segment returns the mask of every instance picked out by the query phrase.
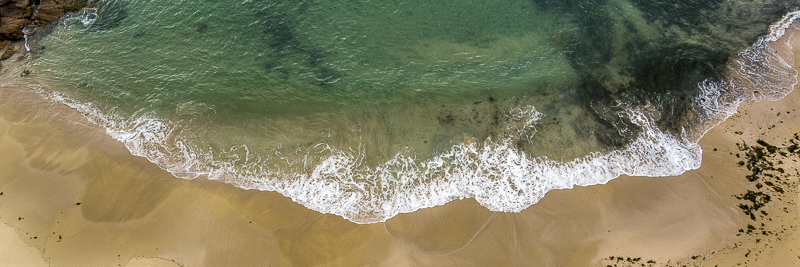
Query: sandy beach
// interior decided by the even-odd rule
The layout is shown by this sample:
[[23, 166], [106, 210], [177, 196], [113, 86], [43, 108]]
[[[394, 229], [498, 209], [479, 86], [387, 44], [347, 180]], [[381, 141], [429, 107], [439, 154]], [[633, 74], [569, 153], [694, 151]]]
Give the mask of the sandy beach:
[[[700, 143], [704, 151], [702, 167], [676, 177], [621, 177], [603, 185], [552, 191], [539, 203], [520, 213], [492, 213], [472, 199], [457, 200], [445, 205], [399, 215], [383, 223], [359, 225], [339, 217], [310, 210], [275, 192], [248, 191], [203, 178], [182, 181], [142, 158], [132, 156], [124, 146], [87, 121], [76, 111], [60, 104], [48, 104], [14, 84], [3, 84], [0, 90], [0, 247], [0, 266], [716, 266], [800, 266], [800, 234], [798, 230], [798, 153], [775, 154], [769, 159], [783, 170], [779, 176], [782, 193], [760, 180], [751, 182], [745, 177], [753, 171], [737, 163], [746, 157], [742, 144], [757, 147], [757, 139], [785, 150], [795, 133], [800, 133], [800, 92], [796, 90], [780, 101], [742, 104], [738, 113], [707, 133]], [[748, 190], [774, 194], [752, 219], [740, 206]], [[46, 115], [30, 116], [40, 110], [52, 110]]]

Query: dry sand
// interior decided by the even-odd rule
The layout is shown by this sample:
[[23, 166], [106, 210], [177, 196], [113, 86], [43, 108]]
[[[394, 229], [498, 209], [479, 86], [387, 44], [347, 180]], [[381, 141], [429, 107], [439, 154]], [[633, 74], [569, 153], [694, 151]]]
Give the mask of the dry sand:
[[[756, 188], [745, 177], [749, 170], [737, 164], [738, 142], [755, 143], [759, 138], [773, 144], [783, 144], [800, 130], [800, 92], [796, 91], [779, 102], [744, 104], [737, 115], [710, 131], [700, 142], [704, 150], [703, 167], [680, 176], [659, 178], [622, 177], [603, 185], [552, 191], [539, 203], [520, 213], [493, 213], [469, 199], [397, 216], [384, 223], [357, 225], [336, 216], [313, 212], [274, 192], [247, 191], [201, 178], [191, 181], [177, 179], [142, 158], [131, 156], [127, 149], [90, 124], [75, 111], [64, 106], [46, 104], [17, 85], [5, 84], [0, 89], [0, 258], [0, 266], [419, 266], [721, 266], [800, 266], [800, 248], [798, 228], [797, 184], [785, 187], [786, 191], [762, 209], [772, 215], [753, 221], [736, 206], [743, 202], [733, 196]], [[783, 165], [791, 181], [797, 181], [798, 156], [788, 157]], [[739, 233], [749, 223], [776, 234], [761, 235]], [[50, 110], [49, 115], [30, 116], [39, 110]]]

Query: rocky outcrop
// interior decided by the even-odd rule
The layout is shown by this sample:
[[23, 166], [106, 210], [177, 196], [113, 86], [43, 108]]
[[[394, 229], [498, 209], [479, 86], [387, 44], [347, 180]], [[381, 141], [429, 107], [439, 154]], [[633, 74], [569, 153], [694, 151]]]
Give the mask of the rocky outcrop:
[[16, 40], [24, 37], [22, 31], [25, 26], [29, 25], [32, 21], [33, 8], [30, 0], [0, 0], [0, 40]]
[[17, 40], [24, 37], [23, 30], [25, 26], [33, 24], [36, 25], [41, 25], [57, 21], [68, 12], [74, 12], [79, 10], [87, 5], [88, 0], [0, 0], [0, 41], [7, 40]]
[[34, 23], [38, 25], [58, 21], [65, 13], [77, 11], [86, 6], [87, 2], [86, 0], [40, 0], [38, 5]]

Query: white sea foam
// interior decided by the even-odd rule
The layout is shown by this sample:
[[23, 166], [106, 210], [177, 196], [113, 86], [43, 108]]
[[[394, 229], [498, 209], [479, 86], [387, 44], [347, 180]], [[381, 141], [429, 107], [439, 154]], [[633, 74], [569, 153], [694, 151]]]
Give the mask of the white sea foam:
[[399, 153], [391, 159], [374, 167], [366, 166], [363, 150], [344, 150], [319, 143], [313, 153], [298, 157], [284, 156], [275, 151], [274, 157], [284, 160], [287, 166], [305, 166], [311, 162], [317, 162], [310, 173], [299, 173], [271, 167], [264, 158], [250, 152], [244, 144], [216, 154], [191, 146], [189, 141], [178, 138], [176, 123], [149, 116], [141, 116], [131, 121], [104, 115], [89, 104], [77, 102], [57, 93], [46, 93], [49, 99], [66, 104], [82, 113], [91, 121], [107, 129], [109, 135], [123, 143], [135, 155], [144, 157], [180, 178], [192, 179], [202, 175], [247, 189], [276, 191], [311, 209], [321, 212], [336, 214], [356, 223], [370, 223], [383, 221], [398, 214], [443, 204], [455, 199], [474, 198], [482, 205], [493, 211], [518, 212], [538, 202], [550, 190], [605, 183], [621, 175], [642, 176], [673, 176], [700, 167], [702, 151], [696, 142], [703, 133], [734, 113], [741, 101], [778, 100], [793, 90], [797, 74], [778, 54], [775, 45], [789, 45], [778, 43], [785, 30], [800, 14], [794, 11], [772, 27], [771, 32], [746, 51], [730, 66], [727, 80], [700, 83], [701, 98], [693, 105], [703, 122], [696, 137], [689, 128], [682, 137], [663, 132], [656, 127], [652, 106], [617, 103], [620, 111], [617, 115], [631, 121], [642, 129], [638, 136], [623, 149], [595, 153], [567, 162], [540, 157], [533, 158], [515, 148], [514, 141], [519, 138], [530, 138], [536, 131], [535, 125], [546, 115], [529, 106], [518, 107], [509, 111], [506, 137], [501, 140], [473, 140], [468, 138], [448, 151], [428, 160], [418, 160], [410, 153]]
[[97, 12], [97, 8], [86, 8], [74, 13], [70, 13], [65, 15], [59, 22], [62, 26], [66, 26], [79, 23], [84, 26], [88, 26], [95, 22], [98, 16]]
[[744, 102], [760, 101], [764, 100], [773, 101], [781, 99], [790, 93], [797, 82], [797, 72], [792, 66], [792, 62], [787, 62], [780, 53], [790, 51], [792, 38], [787, 38], [782, 43], [780, 38], [784, 36], [787, 29], [791, 26], [793, 21], [800, 17], [800, 11], [788, 13], [782, 20], [770, 26], [770, 33], [766, 36], [761, 38], [750, 48], [739, 54], [739, 56], [729, 64], [725, 80], [719, 81], [706, 80], [699, 85], [700, 95], [693, 107], [705, 125], [698, 127], [701, 132], [697, 138], [735, 113], [739, 105]]

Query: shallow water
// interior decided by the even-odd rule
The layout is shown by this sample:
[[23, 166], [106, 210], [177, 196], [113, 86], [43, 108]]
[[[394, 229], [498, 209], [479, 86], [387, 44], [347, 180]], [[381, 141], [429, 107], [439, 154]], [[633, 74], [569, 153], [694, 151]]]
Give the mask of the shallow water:
[[442, 204], [456, 198], [473, 198], [494, 211], [519, 211], [537, 202], [548, 190], [603, 183], [622, 174], [657, 176], [675, 175], [699, 166], [701, 152], [695, 142], [710, 127], [727, 117], [741, 101], [780, 98], [791, 90], [796, 74], [775, 52], [776, 41], [765, 37], [775, 22], [796, 17], [787, 14], [800, 6], [799, 1], [673, 1], [665, 4], [648, 1], [518, 1], [499, 3], [491, 1], [352, 1], [332, 2], [310, 1], [184, 1], [180, 2], [105, 0], [98, 7], [68, 16], [56, 26], [29, 30], [29, 67], [34, 73], [21, 78], [47, 97], [78, 109], [136, 154], [185, 179], [205, 175], [244, 188], [277, 191], [310, 208], [363, 223], [382, 221], [399, 213]]

